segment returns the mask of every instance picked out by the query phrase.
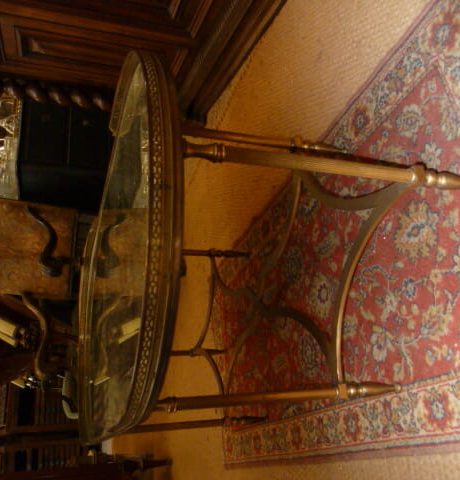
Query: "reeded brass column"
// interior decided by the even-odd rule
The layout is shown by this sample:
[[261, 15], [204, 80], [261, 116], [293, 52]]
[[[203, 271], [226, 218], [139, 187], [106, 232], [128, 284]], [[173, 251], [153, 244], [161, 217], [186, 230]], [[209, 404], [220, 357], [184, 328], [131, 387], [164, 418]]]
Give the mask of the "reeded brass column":
[[288, 169], [293, 170], [367, 178], [418, 186], [433, 186], [444, 189], [455, 189], [460, 188], [460, 176], [449, 172], [438, 172], [426, 169], [423, 165], [405, 166], [391, 164], [373, 160], [380, 163], [370, 163], [371, 159], [352, 155], [343, 152], [302, 149], [294, 148], [294, 152], [278, 151], [263, 151], [226, 145], [222, 143], [216, 143], [204, 145], [191, 143], [184, 139], [183, 144], [184, 157], [196, 157], [219, 163], [226, 162]]

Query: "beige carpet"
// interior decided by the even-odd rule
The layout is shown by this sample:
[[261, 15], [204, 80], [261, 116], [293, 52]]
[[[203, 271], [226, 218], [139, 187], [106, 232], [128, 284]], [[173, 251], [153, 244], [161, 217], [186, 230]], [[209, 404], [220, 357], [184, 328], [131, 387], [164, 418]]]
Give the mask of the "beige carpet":
[[[428, 0], [386, 0], [380, 3], [373, 0], [288, 0], [286, 5], [231, 85], [218, 101], [209, 117], [209, 125], [216, 128], [263, 134], [291, 135], [298, 134], [314, 139], [321, 135], [426, 6]], [[173, 468], [158, 470], [155, 478], [192, 479], [196, 478], [223, 479], [283, 479], [294, 478], [335, 479], [372, 478], [376, 480], [403, 476], [410, 479], [456, 478], [460, 463], [460, 454], [433, 455], [315, 464], [276, 465], [228, 470], [223, 469], [220, 428], [119, 437], [114, 442], [116, 451], [128, 453], [154, 453], [157, 457], [167, 456], [173, 459]], [[186, 219], [185, 243], [187, 247], [230, 247], [284, 182], [287, 175], [284, 171], [254, 169], [249, 167], [221, 165], [215, 166], [192, 160], [187, 164]], [[207, 264], [203, 259], [188, 262], [188, 273], [183, 284], [175, 347], [180, 348], [191, 346], [198, 332], [206, 309], [206, 286]], [[216, 390], [204, 362], [197, 360], [176, 360], [171, 363], [164, 394], [212, 393]]]

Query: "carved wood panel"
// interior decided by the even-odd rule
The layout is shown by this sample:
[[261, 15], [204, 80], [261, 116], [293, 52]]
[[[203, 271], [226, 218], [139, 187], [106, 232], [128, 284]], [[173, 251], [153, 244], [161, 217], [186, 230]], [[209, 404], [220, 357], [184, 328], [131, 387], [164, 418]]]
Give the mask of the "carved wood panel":
[[231, 78], [259, 37], [286, 0], [114, 0], [109, 2], [101, 0], [0, 0], [0, 74], [30, 78], [62, 83], [99, 86], [114, 88], [126, 52], [133, 49], [143, 49], [159, 53], [176, 80], [183, 110], [193, 117], [203, 117]]
[[36, 72], [35, 78], [49, 79], [54, 81], [114, 86], [118, 77], [120, 66], [129, 50], [137, 48], [146, 49], [161, 54], [167, 64], [172, 64], [178, 52], [182, 50], [181, 44], [174, 46], [149, 39], [138, 39], [130, 37], [123, 39], [110, 32], [98, 32], [97, 36], [91, 32], [83, 31], [76, 27], [60, 25], [53, 26], [52, 31], [49, 23], [20, 17], [0, 16], [1, 39], [3, 44], [3, 64], [0, 68], [5, 72], [28, 76]]

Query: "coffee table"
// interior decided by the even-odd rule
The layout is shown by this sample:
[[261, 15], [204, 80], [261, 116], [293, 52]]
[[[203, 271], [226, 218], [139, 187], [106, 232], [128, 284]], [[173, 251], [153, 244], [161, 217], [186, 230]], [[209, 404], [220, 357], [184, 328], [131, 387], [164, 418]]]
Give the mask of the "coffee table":
[[[399, 386], [373, 383], [347, 384], [342, 366], [341, 339], [345, 305], [353, 274], [367, 241], [383, 215], [401, 194], [420, 185], [444, 188], [460, 188], [460, 178], [450, 173], [437, 173], [418, 165], [409, 167], [373, 161], [344, 153], [328, 146], [307, 142], [298, 137], [291, 139], [258, 137], [244, 134], [211, 130], [181, 122], [174, 85], [164, 69], [160, 58], [150, 53], [131, 52], [124, 63], [116, 93], [110, 124], [115, 140], [99, 214], [88, 236], [82, 267], [79, 307], [78, 396], [81, 440], [88, 444], [131, 430], [156, 409], [174, 410], [219, 407], [271, 401], [299, 401], [316, 398], [346, 399], [361, 395], [370, 395], [398, 391]], [[307, 185], [315, 196], [335, 207], [347, 209], [373, 209], [373, 213], [362, 230], [344, 268], [334, 317], [332, 339], [320, 330], [301, 312], [283, 308], [268, 309], [263, 302], [263, 291], [246, 289], [236, 293], [245, 295], [251, 300], [254, 310], [274, 316], [282, 314], [300, 322], [316, 339], [328, 361], [332, 377], [331, 384], [299, 391], [238, 394], [228, 392], [228, 382], [223, 382], [212, 356], [223, 352], [202, 348], [202, 341], [188, 351], [172, 352], [171, 348], [178, 302], [184, 255], [204, 255], [211, 259], [213, 285], [217, 284], [228, 293], [232, 294], [219, 275], [215, 260], [216, 256], [240, 256], [249, 252], [185, 250], [182, 241], [184, 206], [184, 159], [188, 157], [198, 157], [215, 162], [232, 162], [291, 169], [294, 173], [291, 219], [295, 210], [301, 183]], [[204, 355], [217, 375], [220, 394], [177, 398], [160, 398], [170, 355]], [[342, 199], [322, 190], [311, 171], [375, 178], [391, 183], [380, 191], [358, 199]], [[279, 256], [291, 227], [288, 222], [278, 246], [262, 270], [266, 274]], [[217, 140], [206, 145], [190, 143], [190, 136]], [[233, 353], [233, 362], [247, 333], [243, 333]]]

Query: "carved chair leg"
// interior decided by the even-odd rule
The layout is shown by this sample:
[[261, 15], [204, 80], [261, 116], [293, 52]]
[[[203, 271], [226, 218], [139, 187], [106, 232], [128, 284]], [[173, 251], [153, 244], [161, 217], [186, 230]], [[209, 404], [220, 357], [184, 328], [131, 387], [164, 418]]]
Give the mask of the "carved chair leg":
[[[60, 325], [57, 332], [52, 329], [53, 324], [48, 315], [33, 297], [27, 293], [23, 293], [22, 297], [24, 303], [34, 315], [38, 322], [40, 329], [40, 333], [34, 361], [34, 373], [39, 380], [45, 380], [66, 369], [66, 352], [69, 344], [77, 342], [77, 337], [71, 334], [69, 330]], [[53, 360], [51, 362], [49, 357], [50, 352]]]

